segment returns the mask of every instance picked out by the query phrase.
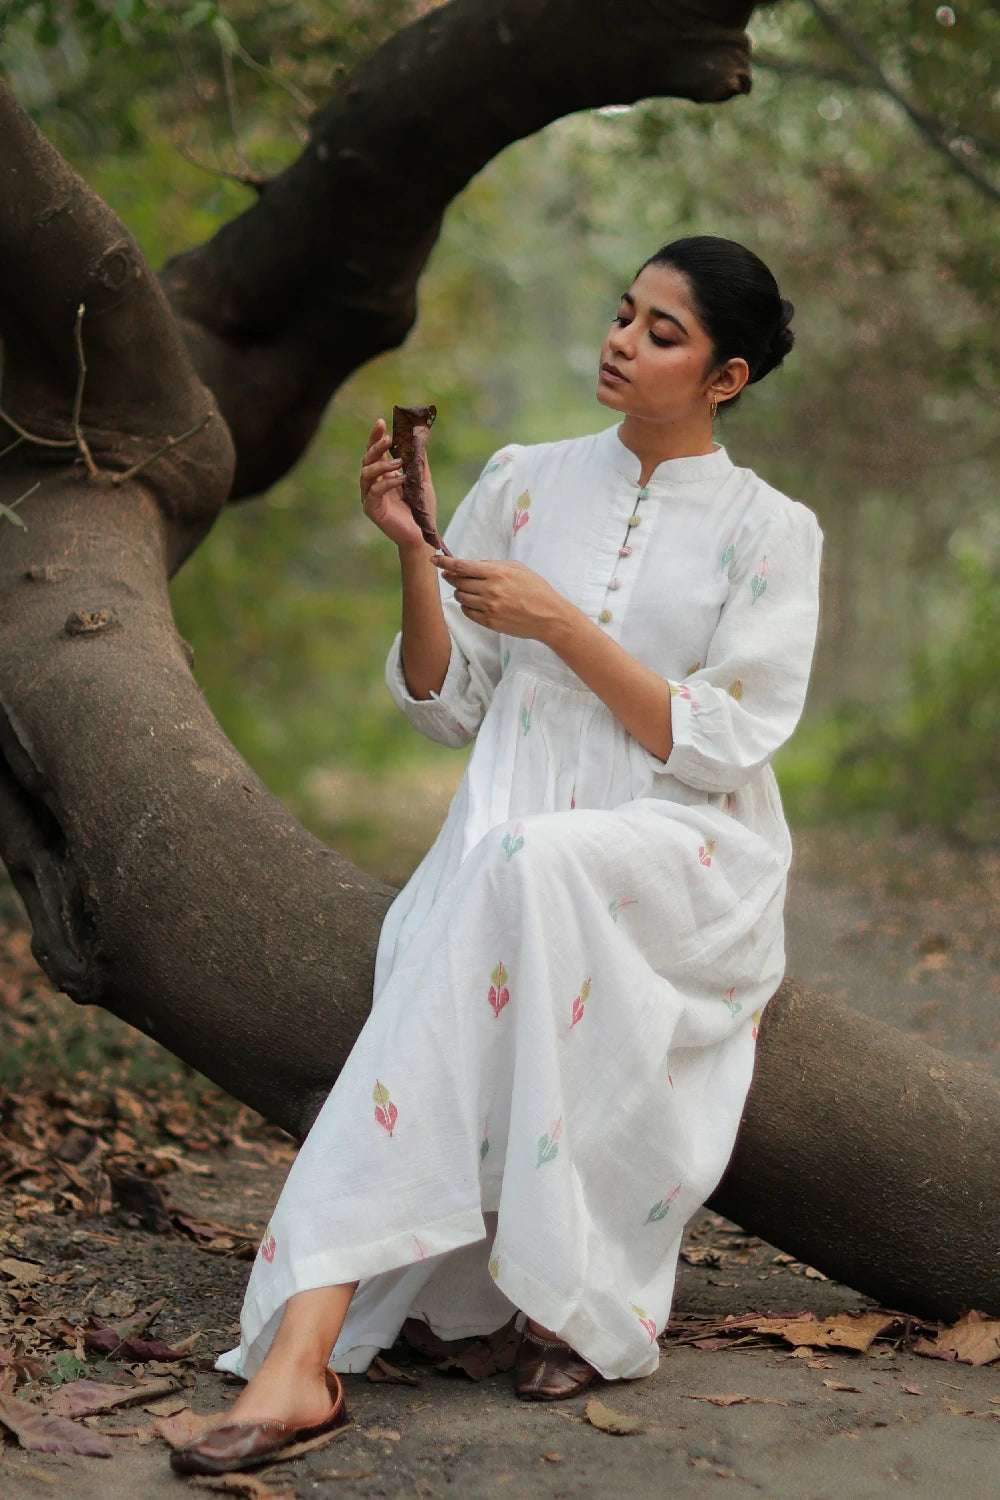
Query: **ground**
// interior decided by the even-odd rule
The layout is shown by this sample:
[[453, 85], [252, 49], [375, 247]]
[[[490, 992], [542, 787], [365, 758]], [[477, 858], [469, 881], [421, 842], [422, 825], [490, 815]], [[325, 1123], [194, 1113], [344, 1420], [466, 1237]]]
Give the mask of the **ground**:
[[[587, 1398], [538, 1407], [514, 1401], [503, 1372], [477, 1382], [418, 1364], [402, 1347], [390, 1353], [390, 1380], [347, 1379], [353, 1427], [333, 1442], [265, 1473], [245, 1495], [367, 1497], [601, 1497], [626, 1484], [631, 1495], [766, 1497], [776, 1500], [881, 1500], [882, 1495], [995, 1497], [1000, 1413], [1000, 1361], [977, 1367], [917, 1354], [922, 1329], [897, 1320], [863, 1352], [821, 1347], [822, 1327], [801, 1346], [741, 1324], [738, 1342], [726, 1317], [813, 1312], [828, 1327], [855, 1330], [841, 1315], [873, 1305], [709, 1214], [689, 1232], [670, 1332], [657, 1376], [586, 1393], [639, 1420], [637, 1433], [613, 1436], [586, 1419]], [[173, 1403], [208, 1412], [232, 1397], [236, 1385], [211, 1371], [212, 1356], [233, 1341], [247, 1262], [292, 1154], [287, 1139], [188, 1080], [174, 1092], [160, 1080], [123, 1089], [81, 1076], [46, 1099], [21, 1087], [9, 1069], [0, 1235], [0, 1390], [43, 1405], [55, 1397], [54, 1378], [174, 1383]], [[1000, 851], [958, 848], [926, 836], [876, 838], [826, 831], [799, 835], [789, 903], [789, 969], [799, 978], [979, 1066], [1000, 1070]], [[111, 1435], [112, 1459], [25, 1451], [10, 1438], [0, 1450], [0, 1499], [164, 1500], [194, 1486], [172, 1475], [147, 1402], [88, 1422]], [[165, 1302], [148, 1334], [173, 1347], [197, 1335], [185, 1358], [75, 1359], [87, 1318], [112, 1327], [163, 1298]], [[8, 927], [7, 968], [0, 968], [0, 1016], [6, 1004], [12, 1030], [0, 1033], [9, 1056], [24, 1048], [26, 1021], [24, 935]], [[94, 1176], [93, 1141], [105, 1166], [116, 1167], [126, 1206], [113, 1205], [105, 1173]], [[158, 1208], [168, 1214], [161, 1234], [138, 1225]], [[70, 1002], [35, 994], [32, 1005], [68, 1006]], [[396, 1382], [393, 1366], [419, 1384]]]

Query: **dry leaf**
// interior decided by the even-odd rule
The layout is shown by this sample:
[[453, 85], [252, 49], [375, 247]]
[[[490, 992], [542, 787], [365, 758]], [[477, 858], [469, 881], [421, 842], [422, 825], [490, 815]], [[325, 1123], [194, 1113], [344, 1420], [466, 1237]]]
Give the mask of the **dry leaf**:
[[400, 1432], [394, 1429], [375, 1427], [359, 1429], [362, 1435], [367, 1438], [374, 1440], [382, 1440], [394, 1442], [400, 1441], [401, 1437]]
[[174, 1383], [168, 1378], [127, 1387], [82, 1380], [63, 1385], [46, 1403], [49, 1414], [71, 1418], [77, 1418], [105, 1412], [165, 1394], [174, 1388]]
[[544, 1453], [540, 1455], [543, 1461], [555, 1464], [561, 1463], [565, 1461], [565, 1455], [560, 1452], [553, 1451], [553, 1452]]
[[913, 1353], [929, 1357], [961, 1362], [980, 1367], [1000, 1359], [1000, 1320], [988, 1318], [976, 1311], [971, 1311], [949, 1328], [940, 1331], [935, 1341], [923, 1338], [914, 1343]]
[[372, 1361], [367, 1370], [366, 1375], [367, 1380], [374, 1383], [393, 1383], [411, 1386], [419, 1386], [421, 1382], [420, 1377], [404, 1371], [393, 1365], [380, 1356], [376, 1356]]
[[47, 1275], [44, 1268], [33, 1262], [11, 1258], [0, 1259], [0, 1274], [18, 1284], [31, 1285], [47, 1279]]
[[633, 1415], [608, 1406], [596, 1397], [592, 1397], [587, 1400], [584, 1410], [584, 1418], [596, 1428], [604, 1432], [615, 1435], [636, 1435], [641, 1429], [640, 1419]]
[[180, 1448], [201, 1435], [217, 1420], [217, 1415], [205, 1414], [197, 1414], [187, 1407], [175, 1414], [157, 1419], [153, 1424], [156, 1431], [172, 1448]]
[[834, 1391], [861, 1394], [860, 1388], [855, 1386], [831, 1379], [825, 1379], [821, 1382], [824, 1386]]
[[111, 1443], [103, 1436], [64, 1418], [50, 1415], [10, 1395], [2, 1395], [0, 1399], [0, 1422], [14, 1433], [22, 1447], [31, 1451], [66, 1454], [73, 1453], [88, 1456], [107, 1458], [112, 1456], [113, 1450]]
[[787, 1318], [755, 1318], [750, 1326], [758, 1333], [777, 1336], [796, 1346], [809, 1346], [815, 1348], [843, 1348], [866, 1352], [876, 1337], [897, 1321], [896, 1315], [881, 1310], [857, 1315], [841, 1314], [822, 1320], [809, 1313]]
[[915, 1396], [923, 1396], [924, 1394], [923, 1390], [915, 1386], [907, 1385], [900, 1385], [900, 1389], [903, 1393]]
[[253, 1475], [233, 1472], [217, 1476], [194, 1476], [194, 1483], [203, 1488], [242, 1497], [246, 1500], [296, 1500], [296, 1490], [286, 1485], [278, 1488]]

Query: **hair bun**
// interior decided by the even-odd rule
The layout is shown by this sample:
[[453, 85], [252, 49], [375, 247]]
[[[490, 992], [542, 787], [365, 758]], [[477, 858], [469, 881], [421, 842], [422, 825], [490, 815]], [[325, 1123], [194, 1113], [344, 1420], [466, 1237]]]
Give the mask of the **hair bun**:
[[794, 314], [794, 305], [786, 299], [781, 298], [779, 318], [766, 348], [758, 364], [750, 377], [750, 383], [756, 382], [781, 365], [784, 359], [791, 350], [795, 341], [795, 335], [790, 325]]

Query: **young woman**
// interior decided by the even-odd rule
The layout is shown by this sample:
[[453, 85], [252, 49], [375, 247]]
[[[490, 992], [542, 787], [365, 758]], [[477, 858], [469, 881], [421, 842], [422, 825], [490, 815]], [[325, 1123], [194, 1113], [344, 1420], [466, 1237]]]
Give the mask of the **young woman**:
[[569, 1397], [597, 1372], [609, 1379], [650, 1374], [669, 1312], [682, 1227], [723, 1175], [751, 1079], [758, 1018], [783, 976], [783, 899], [791, 849], [769, 760], [799, 719], [816, 633], [820, 534], [812, 514], [730, 460], [712, 436], [715, 413], [778, 365], [792, 346], [791, 311], [760, 259], [731, 241], [702, 236], [669, 244], [643, 266], [622, 299], [601, 351], [597, 398], [622, 420], [594, 437], [497, 452], [446, 533], [454, 558], [432, 554], [401, 499], [401, 477], [383, 421], [373, 428], [360, 476], [365, 513], [400, 549], [403, 626], [387, 665], [390, 692], [417, 727], [438, 741], [474, 747], [444, 828], [386, 918], [378, 954], [373, 1013], [296, 1161], [267, 1231], [247, 1289], [241, 1349], [221, 1362], [250, 1379], [222, 1426], [173, 1457], [177, 1468], [210, 1472], [262, 1462], [287, 1441], [343, 1421], [343, 1394], [329, 1364], [354, 1369], [416, 1317], [445, 1340], [494, 1330], [518, 1310], [526, 1319], [514, 1387], [525, 1398]]

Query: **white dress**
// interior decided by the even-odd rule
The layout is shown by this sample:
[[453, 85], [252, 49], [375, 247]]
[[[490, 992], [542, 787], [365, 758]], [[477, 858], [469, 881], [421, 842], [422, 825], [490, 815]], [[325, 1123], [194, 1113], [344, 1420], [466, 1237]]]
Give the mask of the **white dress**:
[[517, 1308], [557, 1332], [607, 1377], [639, 1377], [657, 1366], [657, 1336], [668, 1320], [682, 1226], [717, 1185], [731, 1153], [752, 1073], [757, 1019], [783, 977], [783, 898], [791, 848], [769, 759], [794, 728], [803, 704], [816, 630], [821, 535], [812, 513], [731, 463], [724, 450], [664, 462], [641, 489], [638, 462], [612, 428], [590, 438], [499, 451], [455, 516], [446, 539], [457, 556], [522, 559], [671, 686], [673, 749], [665, 763], [642, 747], [552, 651], [535, 641], [502, 636], [467, 621], [442, 584], [453, 652], [440, 694], [419, 702], [407, 694], [396, 641], [387, 667], [390, 691], [415, 725], [432, 738], [457, 746], [476, 741], [440, 836], [387, 915], [378, 952], [373, 1012], [291, 1170], [254, 1265], [243, 1310], [241, 1347], [219, 1362], [249, 1377], [258, 1366], [289, 1295], [316, 1286], [360, 1280], [334, 1359], [350, 1368], [350, 1349], [390, 1346], [407, 1314], [422, 1317], [445, 1339], [494, 1330]]

